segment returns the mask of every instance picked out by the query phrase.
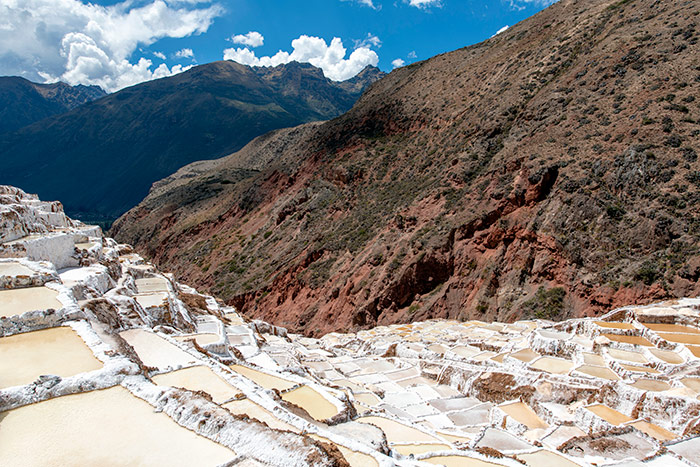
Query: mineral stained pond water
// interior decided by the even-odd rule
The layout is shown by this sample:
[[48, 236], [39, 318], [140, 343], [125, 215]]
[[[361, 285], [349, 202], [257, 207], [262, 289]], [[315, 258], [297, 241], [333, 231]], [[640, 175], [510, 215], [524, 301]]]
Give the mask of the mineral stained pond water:
[[101, 369], [102, 365], [82, 339], [69, 327], [64, 326], [10, 336], [0, 338], [0, 388], [28, 384], [34, 381], [41, 375], [55, 375], [63, 377], [68, 377], [81, 373]]
[[152, 406], [134, 396], [120, 385], [109, 389], [59, 397], [0, 413], [1, 422], [0, 429], [0, 465], [6, 467], [43, 466], [111, 466], [122, 465], [139, 466], [156, 465], [179, 466], [216, 466], [232, 460], [236, 455], [233, 451], [180, 426], [164, 413], [155, 413]]

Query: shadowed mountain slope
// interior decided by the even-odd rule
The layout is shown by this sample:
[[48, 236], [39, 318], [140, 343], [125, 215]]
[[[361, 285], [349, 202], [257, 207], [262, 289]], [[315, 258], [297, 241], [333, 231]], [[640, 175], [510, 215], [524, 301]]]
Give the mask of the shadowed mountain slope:
[[101, 98], [107, 94], [98, 86], [71, 86], [62, 82], [51, 84], [37, 84], [20, 77], [0, 77], [0, 134], [16, 130], [49, 117], [69, 111], [86, 103]]
[[271, 68], [253, 68], [231, 62], [216, 62], [197, 67], [175, 76], [136, 85], [74, 110], [0, 137], [1, 183], [15, 184], [44, 197], [62, 199], [69, 214], [91, 221], [112, 220], [138, 203], [146, 195], [151, 184], [194, 160], [219, 158], [239, 149], [255, 137], [274, 129], [338, 116], [349, 109], [360, 95], [366, 84], [382, 75], [378, 69], [369, 69], [359, 77], [345, 83], [335, 83], [324, 77], [321, 70], [310, 65], [293, 63]]
[[236, 305], [245, 313], [308, 334], [439, 317], [504, 321], [530, 317], [553, 318], [598, 314], [617, 305], [700, 293], [700, 220], [700, 163], [697, 158], [700, 129], [700, 58], [697, 53], [699, 3], [643, 0], [563, 0], [485, 42], [396, 70], [371, 86], [350, 112], [330, 122], [279, 131], [257, 139], [241, 151], [214, 163], [193, 164], [158, 184], [150, 195], [115, 224], [112, 234], [135, 245], [164, 268]]

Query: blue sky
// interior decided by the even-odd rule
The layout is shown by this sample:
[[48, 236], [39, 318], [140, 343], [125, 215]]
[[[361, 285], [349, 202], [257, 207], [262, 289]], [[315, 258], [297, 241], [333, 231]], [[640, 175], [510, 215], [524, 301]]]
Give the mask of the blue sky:
[[229, 58], [248, 64], [276, 64], [295, 59], [309, 62], [321, 67], [330, 79], [347, 79], [368, 64], [375, 64], [385, 71], [487, 39], [504, 26], [511, 26], [547, 6], [552, 0], [309, 0], [295, 2], [275, 0], [96, 0], [89, 4], [86, 0], [0, 0], [0, 75], [23, 75], [34, 81], [65, 81], [71, 84], [98, 84], [110, 92], [146, 80], [177, 73], [193, 65]]

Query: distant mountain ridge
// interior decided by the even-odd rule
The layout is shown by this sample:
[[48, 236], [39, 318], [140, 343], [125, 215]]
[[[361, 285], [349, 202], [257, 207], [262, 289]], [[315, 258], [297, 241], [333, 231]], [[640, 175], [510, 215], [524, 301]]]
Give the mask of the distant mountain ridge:
[[367, 85], [384, 75], [379, 69], [369, 68], [352, 80], [340, 83], [325, 78], [321, 70], [310, 65], [294, 62], [273, 68], [251, 67], [228, 61], [221, 61], [195, 67], [181, 74], [132, 86], [74, 110], [0, 136], [0, 159], [3, 165], [0, 182], [14, 184], [48, 199], [62, 199], [69, 214], [93, 222], [113, 219], [138, 203], [147, 193], [152, 183], [174, 172], [183, 165], [197, 160], [219, 158], [238, 150], [255, 137], [275, 129], [336, 117], [350, 109]]
[[0, 133], [14, 131], [43, 119], [69, 111], [84, 104], [106, 96], [105, 92], [98, 86], [86, 86], [82, 85], [72, 86], [62, 82], [47, 84], [34, 83], [21, 77], [11, 76], [1, 76], [0, 81]]

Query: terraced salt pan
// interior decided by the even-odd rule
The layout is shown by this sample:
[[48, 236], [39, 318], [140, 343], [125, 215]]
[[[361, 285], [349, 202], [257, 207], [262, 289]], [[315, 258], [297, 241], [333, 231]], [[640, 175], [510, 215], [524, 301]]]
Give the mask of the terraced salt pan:
[[201, 346], [214, 343], [220, 341], [221, 337], [217, 334], [205, 333], [200, 334], [196, 334], [184, 336], [179, 336], [175, 337], [176, 340], [181, 341], [185, 341], [189, 340], [194, 339], [197, 344]]
[[700, 393], [700, 378], [687, 377], [680, 380], [682, 384], [683, 384], [690, 389], [698, 393]]
[[19, 276], [31, 276], [35, 274], [34, 271], [19, 263], [13, 262], [0, 262], [0, 276], [16, 277]]
[[136, 279], [135, 281], [138, 293], [169, 292], [168, 282], [166, 279], [159, 277], [152, 277], [150, 278], [146, 278]]
[[357, 422], [370, 424], [378, 427], [385, 433], [388, 442], [392, 444], [419, 443], [439, 443], [441, 440], [433, 436], [411, 427], [393, 420], [387, 418], [375, 416], [357, 418]]
[[652, 343], [645, 338], [641, 336], [633, 336], [610, 334], [601, 334], [605, 337], [613, 341], [617, 342], [643, 346], [650, 347], [654, 347]]
[[297, 385], [294, 382], [247, 367], [239, 365], [231, 365], [230, 367], [234, 372], [238, 373], [254, 382], [265, 389], [275, 389], [282, 391], [290, 389]]
[[328, 439], [314, 434], [310, 435], [310, 437], [318, 441], [335, 445], [340, 451], [343, 456], [350, 465], [350, 467], [379, 467], [378, 462], [373, 457], [363, 453], [352, 450], [344, 446], [334, 443]]
[[88, 250], [97, 244], [93, 242], [82, 242], [80, 243], [75, 243], [75, 247], [79, 249], [80, 250]]
[[594, 321], [597, 325], [604, 328], [615, 329], [619, 329], [626, 330], [635, 329], [634, 325], [630, 323], [622, 322], [612, 322], [598, 321]]
[[163, 413], [155, 413], [152, 406], [130, 394], [126, 389], [118, 386], [113, 388], [74, 395], [68, 395], [29, 405], [0, 414], [2, 425], [0, 432], [0, 465], [7, 467], [35, 465], [55, 466], [92, 465], [121, 465], [216, 466], [229, 461], [236, 456], [233, 451], [180, 426]]
[[700, 329], [695, 328], [681, 325], [673, 324], [649, 323], [641, 323], [646, 327], [654, 331], [662, 332], [675, 333], [687, 333], [700, 334]]
[[526, 348], [510, 354], [510, 356], [519, 360], [523, 362], [527, 363], [531, 361], [540, 356], [540, 354], [536, 352], [529, 348]]
[[547, 428], [550, 426], [542, 420], [529, 406], [521, 402], [516, 402], [502, 405], [498, 407], [505, 412], [509, 416], [530, 429], [540, 429]]
[[696, 345], [700, 345], [700, 334], [692, 334], [670, 333], [658, 333], [660, 337], [670, 342], [687, 344]]
[[567, 374], [571, 370], [573, 366], [573, 362], [553, 357], [542, 357], [531, 364], [531, 368], [540, 370], [556, 374]]
[[675, 352], [667, 350], [663, 350], [655, 348], [651, 348], [653, 349], [649, 349], [652, 354], [661, 360], [667, 363], [672, 364], [679, 364], [684, 363], [685, 360], [679, 355]]
[[393, 450], [405, 456], [407, 456], [411, 454], [416, 455], [431, 452], [447, 451], [452, 450], [451, 446], [446, 444], [434, 443], [430, 443], [426, 444], [411, 444], [401, 445], [397, 444], [391, 447]]
[[638, 372], [650, 374], [658, 374], [661, 373], [657, 370], [653, 368], [638, 365], [634, 365], [621, 363], [620, 364], [621, 367], [628, 371], [634, 372]]
[[671, 389], [671, 386], [667, 383], [663, 381], [642, 378], [631, 384], [631, 386], [642, 390], [659, 392], [664, 391]]
[[532, 467], [578, 467], [580, 465], [556, 453], [545, 450], [541, 450], [531, 453], [519, 454], [515, 457], [525, 462], [527, 466]]
[[662, 442], [672, 440], [678, 437], [675, 434], [661, 427], [651, 423], [644, 421], [638, 421], [630, 423], [630, 425], [633, 426], [644, 433]]
[[575, 369], [576, 371], [595, 377], [612, 381], [620, 379], [618, 375], [608, 368], [599, 366], [591, 365], [583, 365]]
[[163, 292], [158, 293], [138, 294], [134, 296], [136, 300], [144, 309], [163, 306], [162, 305], [167, 302], [168, 294]]
[[242, 395], [241, 391], [236, 388], [224, 380], [208, 367], [204, 366], [195, 366], [156, 376], [152, 378], [155, 383], [161, 386], [167, 386], [183, 388], [193, 391], [203, 391], [212, 396], [213, 402], [220, 404], [232, 398]]
[[623, 350], [610, 348], [609, 347], [608, 352], [610, 356], [618, 360], [622, 360], [631, 362], [642, 363], [648, 363], [648, 360], [641, 353], [637, 352]]
[[126, 340], [135, 350], [142, 361], [146, 366], [154, 367], [164, 369], [169, 367], [188, 366], [197, 362], [196, 358], [153, 333], [142, 329], [131, 329], [120, 333], [120, 336]]
[[584, 359], [584, 363], [588, 365], [601, 366], [606, 366], [604, 358], [601, 355], [597, 354], [589, 353], [583, 352], [585, 353], [582, 353]]
[[282, 395], [282, 399], [303, 408], [312, 417], [318, 421], [330, 419], [339, 413], [338, 408], [319, 393], [307, 385], [304, 385], [296, 389], [287, 392]]
[[272, 413], [256, 403], [248, 399], [240, 399], [221, 405], [233, 414], [240, 415], [244, 415], [257, 420], [266, 424], [272, 428], [285, 431], [291, 431], [297, 433], [301, 431], [293, 426], [275, 417]]
[[464, 456], [452, 455], [447, 456], [436, 456], [424, 459], [421, 460], [430, 464], [443, 465], [446, 467], [484, 467], [497, 466], [502, 465]]
[[585, 408], [609, 423], [616, 426], [629, 422], [633, 420], [632, 418], [617, 411], [611, 408], [601, 404], [591, 405]]
[[46, 286], [28, 288], [0, 290], [0, 317], [7, 317], [19, 315], [31, 311], [54, 309], [58, 310], [62, 309], [64, 305], [58, 300], [58, 292], [47, 287]]
[[95, 356], [82, 339], [69, 327], [64, 326], [19, 334], [0, 338], [0, 388], [29, 384], [42, 375], [54, 375], [65, 377], [100, 369], [103, 365]]

